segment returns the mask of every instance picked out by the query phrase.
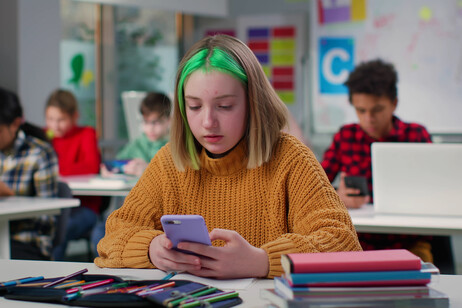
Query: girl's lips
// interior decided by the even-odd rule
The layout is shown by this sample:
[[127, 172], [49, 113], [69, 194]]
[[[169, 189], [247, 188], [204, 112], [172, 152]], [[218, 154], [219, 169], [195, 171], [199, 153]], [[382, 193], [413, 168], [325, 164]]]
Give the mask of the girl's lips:
[[219, 142], [223, 137], [224, 136], [216, 135], [207, 135], [209, 136], [204, 136], [204, 137], [207, 141], [212, 143]]

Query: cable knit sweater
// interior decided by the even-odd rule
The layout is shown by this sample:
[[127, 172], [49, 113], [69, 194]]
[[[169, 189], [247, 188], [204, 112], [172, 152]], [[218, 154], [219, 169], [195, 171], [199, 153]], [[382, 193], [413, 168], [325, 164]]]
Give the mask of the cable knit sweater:
[[107, 267], [155, 268], [148, 256], [149, 245], [154, 237], [163, 233], [159, 218], [165, 214], [199, 214], [204, 217], [209, 231], [215, 228], [235, 230], [252, 245], [264, 249], [269, 257], [269, 278], [283, 274], [280, 259], [281, 254], [300, 252], [319, 252], [361, 250], [356, 233], [347, 210], [331, 185], [325, 173], [311, 151], [294, 137], [286, 134], [281, 134], [270, 161], [257, 168], [247, 169], [246, 145], [242, 142], [226, 156], [218, 159], [211, 159], [203, 149], [200, 156], [201, 170], [186, 169], [183, 173], [175, 168], [172, 158], [169, 144], [162, 148], [150, 163], [138, 182], [127, 197], [123, 206], [111, 214], [106, 223], [106, 235], [97, 246], [100, 257], [95, 259], [96, 266]]

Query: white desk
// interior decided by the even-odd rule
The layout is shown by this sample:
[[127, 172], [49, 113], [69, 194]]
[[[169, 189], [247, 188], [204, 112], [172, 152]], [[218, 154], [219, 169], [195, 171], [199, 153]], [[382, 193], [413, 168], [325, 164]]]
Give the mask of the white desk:
[[67, 183], [75, 196], [119, 196], [126, 197], [135, 184], [138, 178], [124, 175], [115, 175], [111, 178], [102, 178], [96, 174], [91, 175], [67, 176], [61, 176], [60, 180]]
[[0, 202], [0, 259], [10, 259], [10, 242], [9, 221], [11, 220], [35, 217], [44, 214], [57, 214], [61, 208], [75, 207], [80, 205], [80, 201], [76, 199], [50, 198], [28, 197], [1, 197]]
[[[87, 267], [89, 274], [101, 274], [116, 275], [126, 279], [137, 279], [141, 280], [148, 279], [157, 279], [163, 277], [164, 272], [158, 270], [146, 269], [103, 269], [99, 268], [92, 263], [53, 262], [48, 261], [0, 260], [0, 281], [5, 281], [17, 278], [29, 276], [38, 276], [43, 275], [47, 277], [56, 277], [66, 275]], [[462, 307], [462, 293], [459, 289], [462, 284], [462, 275], [441, 275], [438, 279], [432, 282], [430, 286], [438, 290], [447, 294], [450, 298], [450, 303], [451, 307]], [[269, 303], [261, 299], [259, 294], [261, 289], [266, 288], [273, 288], [273, 280], [262, 279], [257, 281], [244, 290], [237, 290], [240, 296], [244, 301], [241, 307], [264, 307]], [[8, 300], [0, 297], [0, 306], [16, 308], [21, 307], [50, 307], [50, 304], [46, 304]]]
[[414, 215], [402, 215], [380, 214], [375, 213], [372, 205], [369, 204], [359, 209], [350, 209], [349, 212], [357, 232], [383, 233], [398, 234], [440, 235], [449, 235], [451, 238], [453, 253], [456, 269], [456, 273], [461, 274], [462, 270], [462, 217], [445, 217]]
[[372, 205], [367, 205], [359, 209], [350, 209], [349, 212], [356, 229], [359, 232], [388, 233], [410, 234], [433, 235], [453, 235], [462, 234], [462, 217], [445, 217], [414, 215], [403, 215], [379, 214], [375, 213]]

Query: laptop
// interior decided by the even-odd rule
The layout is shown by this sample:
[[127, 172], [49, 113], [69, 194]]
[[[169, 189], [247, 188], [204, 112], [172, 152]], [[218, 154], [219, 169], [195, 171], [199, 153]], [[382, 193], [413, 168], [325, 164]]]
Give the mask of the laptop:
[[409, 143], [372, 143], [372, 172], [375, 212], [379, 214], [399, 214], [443, 216], [462, 216], [462, 144]]

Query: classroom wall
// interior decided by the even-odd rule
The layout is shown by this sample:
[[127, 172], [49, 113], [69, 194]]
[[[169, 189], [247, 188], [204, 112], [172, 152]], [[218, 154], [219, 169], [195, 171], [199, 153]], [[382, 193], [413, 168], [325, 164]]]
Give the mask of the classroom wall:
[[40, 125], [44, 124], [43, 108], [46, 98], [52, 90], [59, 86], [59, 44], [61, 36], [60, 5], [60, 0], [17, 0], [13, 1], [0, 1], [0, 85], [18, 93], [22, 102], [27, 120]]
[[[17, 91], [18, 81], [18, 72], [17, 68], [18, 64], [18, 20], [17, 15], [18, 5], [17, 1], [0, 1], [0, 76], [0, 86], [10, 90]], [[4, 30], [9, 28], [9, 31]]]

